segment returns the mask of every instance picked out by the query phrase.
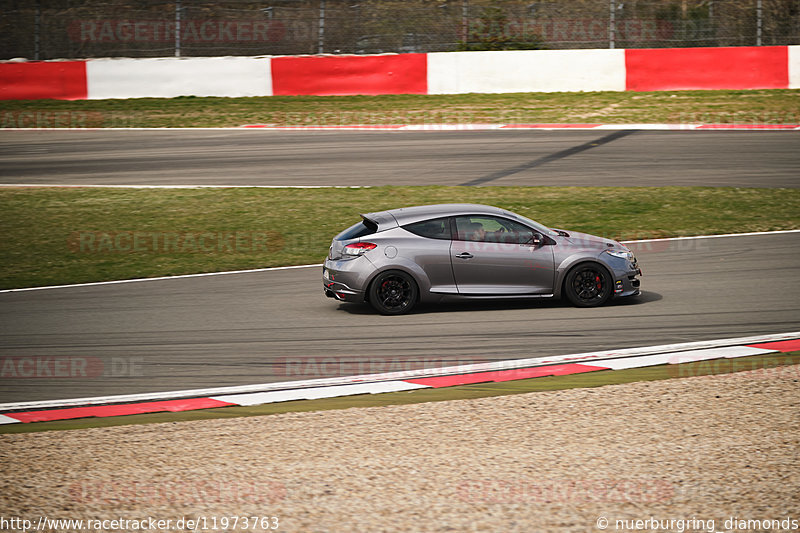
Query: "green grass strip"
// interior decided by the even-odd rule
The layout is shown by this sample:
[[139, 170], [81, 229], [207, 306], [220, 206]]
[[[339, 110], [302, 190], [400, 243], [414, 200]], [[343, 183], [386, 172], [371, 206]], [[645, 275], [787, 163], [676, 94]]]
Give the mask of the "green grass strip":
[[690, 187], [643, 188], [579, 187], [386, 187], [358, 189], [191, 189], [3, 188], [0, 192], [0, 226], [5, 232], [0, 244], [0, 288], [4, 289], [319, 263], [323, 261], [333, 236], [359, 220], [359, 213], [414, 205], [460, 202], [482, 203], [507, 208], [547, 225], [623, 240], [754, 231], [800, 229], [800, 190]]
[[175, 423], [184, 421], [271, 415], [294, 412], [303, 412], [410, 404], [491, 397], [534, 392], [597, 387], [606, 385], [689, 377], [721, 375], [750, 370], [756, 371], [787, 366], [786, 372], [796, 381], [800, 378], [800, 366], [792, 369], [791, 365], [800, 365], [800, 352], [761, 355], [730, 359], [722, 359], [621, 370], [600, 371], [562, 376], [543, 377], [495, 383], [482, 383], [435, 389], [421, 389], [413, 391], [361, 395], [327, 399], [291, 401], [247, 407], [228, 407], [173, 413], [160, 413], [33, 423], [0, 425], [0, 434], [9, 434], [155, 423]]
[[344, 96], [285, 96], [234, 98], [210, 97], [149, 98], [70, 101], [45, 100], [31, 101], [0, 101], [0, 128], [23, 127], [51, 128], [156, 127], [235, 127], [247, 124], [266, 124], [280, 126], [304, 126], [366, 124], [502, 123], [741, 123], [800, 124], [800, 90], [715, 90], [711, 91], [521, 93], [499, 94]]

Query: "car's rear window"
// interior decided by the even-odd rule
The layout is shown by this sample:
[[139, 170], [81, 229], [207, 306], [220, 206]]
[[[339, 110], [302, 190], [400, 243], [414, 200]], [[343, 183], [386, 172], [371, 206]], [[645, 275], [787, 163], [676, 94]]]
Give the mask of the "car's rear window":
[[428, 238], [449, 240], [451, 235], [449, 218], [445, 217], [443, 218], [433, 219], [414, 223], [403, 226], [404, 229], [419, 236]]
[[365, 219], [354, 225], [337, 235], [334, 239], [341, 241], [354, 239], [375, 233], [378, 228], [377, 224], [369, 220]]

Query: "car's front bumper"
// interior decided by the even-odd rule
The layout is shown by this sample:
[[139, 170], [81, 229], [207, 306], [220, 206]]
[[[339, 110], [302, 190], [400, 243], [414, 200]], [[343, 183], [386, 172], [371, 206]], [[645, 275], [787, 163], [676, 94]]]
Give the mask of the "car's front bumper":
[[642, 274], [642, 270], [633, 264], [628, 270], [620, 275], [620, 273], [615, 273], [614, 292], [614, 296], [618, 298], [620, 297], [635, 296], [640, 294], [640, 280], [639, 278]]

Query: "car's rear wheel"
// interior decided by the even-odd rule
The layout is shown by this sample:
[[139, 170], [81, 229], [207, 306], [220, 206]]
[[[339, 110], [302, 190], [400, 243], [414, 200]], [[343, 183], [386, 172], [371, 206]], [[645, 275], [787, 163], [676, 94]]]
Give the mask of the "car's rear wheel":
[[613, 291], [611, 276], [605, 268], [597, 264], [585, 263], [572, 268], [566, 276], [564, 288], [567, 298], [575, 305], [579, 307], [596, 307], [604, 304], [610, 297]]
[[369, 295], [370, 304], [380, 313], [386, 315], [399, 315], [409, 312], [417, 302], [419, 290], [415, 281], [408, 273], [400, 271], [388, 271], [380, 274], [375, 278], [370, 286]]

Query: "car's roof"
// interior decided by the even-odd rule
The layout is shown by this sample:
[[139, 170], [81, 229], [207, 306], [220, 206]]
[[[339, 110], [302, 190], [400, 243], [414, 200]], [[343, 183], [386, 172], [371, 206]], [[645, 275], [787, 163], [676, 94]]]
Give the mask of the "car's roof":
[[496, 215], [503, 214], [508, 215], [512, 214], [500, 208], [479, 204], [438, 204], [400, 208], [379, 212], [363, 214], [363, 217], [374, 222], [383, 227], [407, 224], [428, 219], [463, 214], [487, 214]]

